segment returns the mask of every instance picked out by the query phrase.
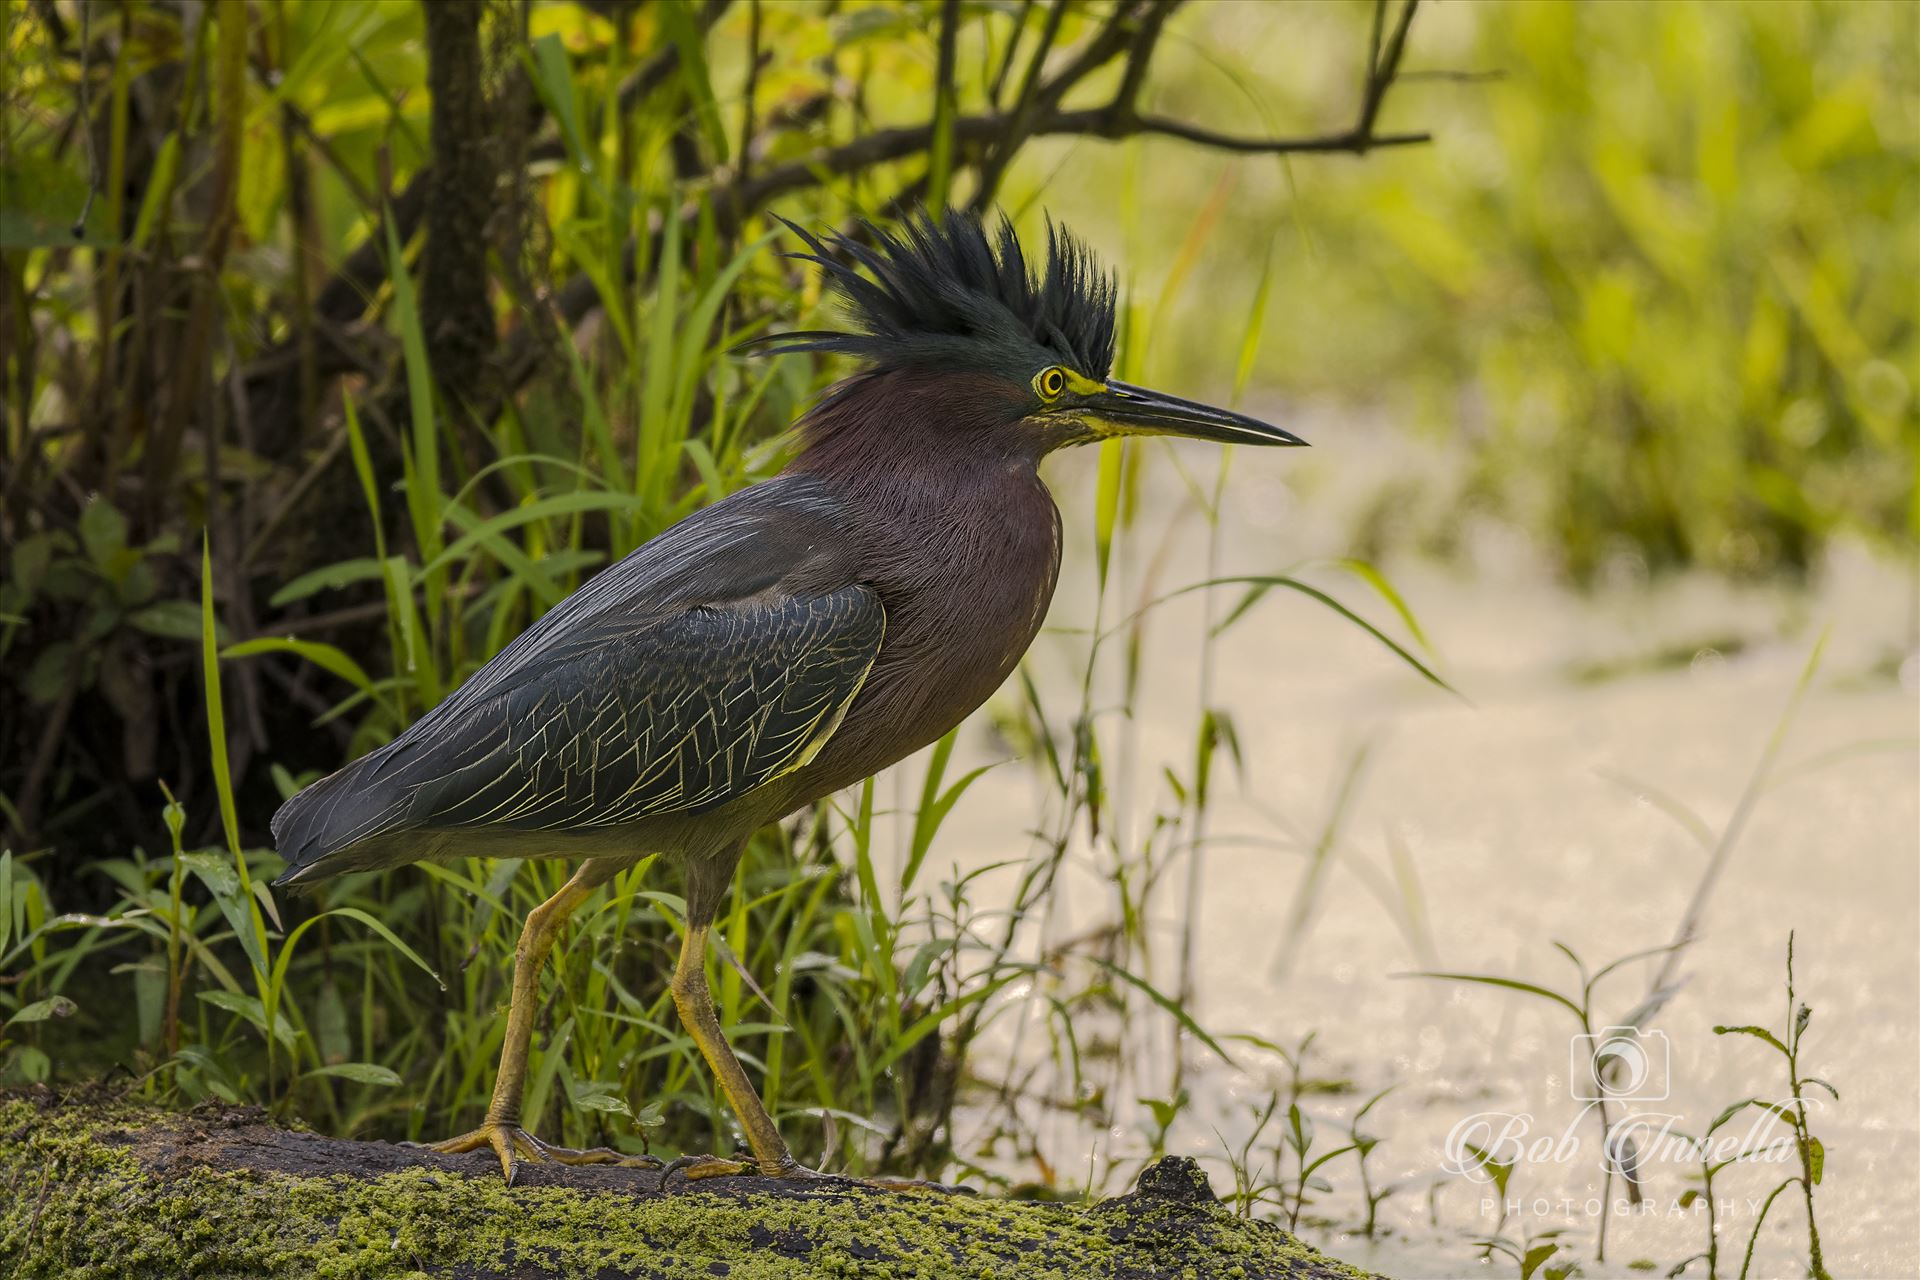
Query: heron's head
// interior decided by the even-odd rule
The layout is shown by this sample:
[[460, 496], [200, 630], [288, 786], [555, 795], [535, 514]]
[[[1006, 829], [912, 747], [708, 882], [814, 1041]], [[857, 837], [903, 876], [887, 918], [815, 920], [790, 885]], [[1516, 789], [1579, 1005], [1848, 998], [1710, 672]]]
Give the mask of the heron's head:
[[894, 232], [863, 222], [858, 235], [815, 235], [787, 222], [807, 247], [794, 257], [822, 266], [851, 311], [850, 331], [791, 331], [766, 338], [763, 350], [843, 352], [864, 361], [865, 368], [832, 391], [814, 417], [825, 424], [837, 407], [871, 416], [889, 411], [888, 397], [900, 397], [899, 411], [932, 412], [958, 429], [984, 436], [982, 447], [1037, 455], [1062, 446], [1130, 435], [1176, 435], [1229, 443], [1300, 446], [1306, 442], [1278, 427], [1238, 413], [1124, 383], [1110, 376], [1115, 348], [1116, 290], [1082, 242], [1058, 225], [1050, 225], [1044, 264], [1029, 257], [1004, 215], [990, 226], [971, 215], [952, 210], [943, 216], [914, 213]]

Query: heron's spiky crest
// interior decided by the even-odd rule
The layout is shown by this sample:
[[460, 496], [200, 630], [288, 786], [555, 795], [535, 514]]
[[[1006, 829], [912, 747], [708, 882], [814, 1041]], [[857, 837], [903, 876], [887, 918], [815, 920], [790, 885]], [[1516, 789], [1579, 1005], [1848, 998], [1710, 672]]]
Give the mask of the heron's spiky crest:
[[819, 237], [781, 218], [809, 249], [789, 256], [819, 265], [850, 308], [855, 331], [798, 331], [771, 335], [758, 345], [766, 352], [826, 351], [853, 355], [877, 370], [920, 368], [1003, 373], [1025, 380], [1040, 365], [1058, 362], [1095, 381], [1106, 378], [1115, 356], [1116, 287], [1081, 240], [1050, 220], [1045, 265], [1030, 263], [1008, 218], [998, 214], [990, 224], [971, 214], [952, 209], [939, 216], [921, 210], [907, 216], [896, 233], [863, 221], [858, 237], [831, 232]]

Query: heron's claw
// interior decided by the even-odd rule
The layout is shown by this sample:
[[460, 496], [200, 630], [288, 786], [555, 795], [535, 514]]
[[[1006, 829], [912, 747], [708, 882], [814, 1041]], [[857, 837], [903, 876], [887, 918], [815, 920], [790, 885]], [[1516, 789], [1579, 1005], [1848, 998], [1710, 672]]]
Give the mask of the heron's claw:
[[515, 1183], [520, 1163], [554, 1163], [572, 1166], [603, 1165], [656, 1169], [663, 1165], [656, 1157], [630, 1155], [608, 1148], [573, 1149], [550, 1144], [511, 1122], [489, 1121], [472, 1131], [440, 1142], [413, 1145], [444, 1154], [460, 1154], [488, 1147], [498, 1156], [506, 1183], [511, 1186]]

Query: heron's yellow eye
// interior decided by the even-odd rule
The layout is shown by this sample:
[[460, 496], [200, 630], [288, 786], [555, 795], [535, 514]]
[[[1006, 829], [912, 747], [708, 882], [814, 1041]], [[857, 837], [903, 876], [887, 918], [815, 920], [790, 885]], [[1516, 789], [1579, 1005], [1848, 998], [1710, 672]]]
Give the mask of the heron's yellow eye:
[[1043, 399], [1050, 401], [1055, 399], [1063, 393], [1068, 382], [1063, 370], [1056, 366], [1042, 371], [1036, 378], [1034, 384], [1036, 390]]

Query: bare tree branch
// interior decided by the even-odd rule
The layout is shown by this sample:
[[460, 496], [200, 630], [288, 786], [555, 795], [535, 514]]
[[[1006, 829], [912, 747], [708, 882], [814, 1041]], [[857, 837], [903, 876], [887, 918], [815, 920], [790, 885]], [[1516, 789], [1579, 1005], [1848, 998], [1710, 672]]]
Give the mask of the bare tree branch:
[[[1371, 134], [1356, 128], [1339, 134], [1286, 138], [1262, 138], [1224, 134], [1191, 123], [1160, 116], [1135, 116], [1125, 121], [1119, 130], [1104, 132], [1103, 137], [1116, 138], [1138, 134], [1169, 136], [1217, 149], [1250, 154], [1273, 154], [1351, 152], [1358, 154], [1377, 148], [1423, 144], [1432, 140], [1429, 132]], [[1082, 128], [1081, 124], [1097, 124], [1102, 112], [1090, 111], [1063, 114], [1054, 118], [1052, 132], [1102, 132], [1097, 128]]]
[[1370, 137], [1387, 92], [1395, 81], [1404, 52], [1407, 36], [1420, 0], [1406, 0], [1395, 25], [1383, 48], [1379, 44], [1379, 36], [1390, 0], [1376, 0], [1372, 45], [1361, 114], [1353, 132], [1356, 136]]
[[1112, 101], [1131, 110], [1137, 103], [1153, 54], [1165, 24], [1181, 0], [1157, 0], [1149, 8], [1136, 31], [1128, 53], [1122, 82]]
[[997, 70], [988, 89], [988, 101], [998, 108], [1002, 102], [1004, 88], [1015, 61], [1028, 16], [1032, 9], [1035, 0], [1022, 0], [1021, 8], [1015, 17], [1013, 29]]

